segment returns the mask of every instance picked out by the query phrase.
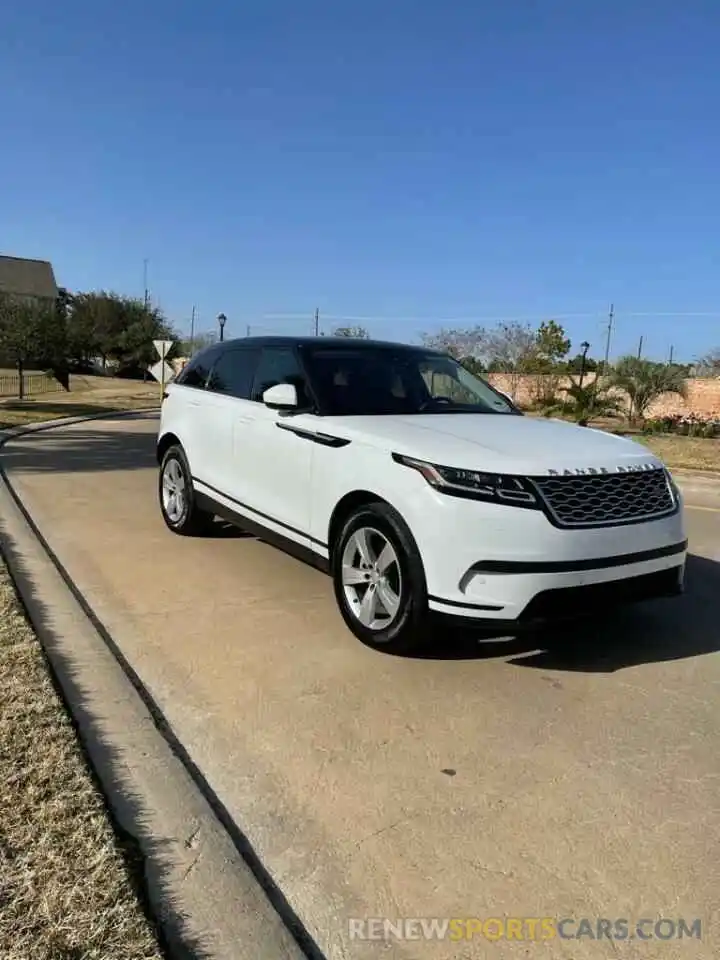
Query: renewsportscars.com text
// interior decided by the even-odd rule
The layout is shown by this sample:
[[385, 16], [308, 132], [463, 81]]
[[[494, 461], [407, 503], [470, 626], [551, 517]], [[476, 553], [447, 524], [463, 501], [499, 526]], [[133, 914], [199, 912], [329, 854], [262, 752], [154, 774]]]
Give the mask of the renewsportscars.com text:
[[670, 918], [632, 920], [625, 918], [531, 918], [527, 917], [487, 918], [466, 917], [462, 918], [355, 918], [348, 921], [350, 939], [372, 941], [392, 941], [445, 940], [456, 942], [476, 939], [537, 942], [555, 939], [572, 940], [604, 940], [608, 941], [702, 939], [702, 924], [700, 919]]

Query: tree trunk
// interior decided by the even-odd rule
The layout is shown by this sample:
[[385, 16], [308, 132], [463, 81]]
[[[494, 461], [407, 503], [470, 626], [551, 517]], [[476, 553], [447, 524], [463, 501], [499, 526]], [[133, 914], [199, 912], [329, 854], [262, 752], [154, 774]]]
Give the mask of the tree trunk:
[[17, 359], [18, 382], [18, 397], [21, 402], [24, 398], [24, 367], [22, 359]]

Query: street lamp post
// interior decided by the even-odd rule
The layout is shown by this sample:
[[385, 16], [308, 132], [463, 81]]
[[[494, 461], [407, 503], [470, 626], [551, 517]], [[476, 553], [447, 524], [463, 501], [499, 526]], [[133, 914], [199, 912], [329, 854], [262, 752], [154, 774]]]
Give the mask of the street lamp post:
[[219, 326], [219, 339], [222, 343], [224, 339], [224, 329], [227, 318], [224, 313], [220, 313], [217, 318]]
[[579, 387], [582, 388], [586, 370], [586, 363], [587, 353], [591, 345], [586, 341], [585, 341], [580, 344], [582, 352], [581, 367], [579, 383]]

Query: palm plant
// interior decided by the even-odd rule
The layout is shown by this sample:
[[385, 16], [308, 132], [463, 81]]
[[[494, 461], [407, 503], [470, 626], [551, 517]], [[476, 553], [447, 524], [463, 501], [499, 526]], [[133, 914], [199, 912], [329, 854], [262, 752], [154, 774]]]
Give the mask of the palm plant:
[[629, 356], [620, 359], [609, 374], [608, 386], [623, 390], [630, 399], [630, 419], [637, 417], [644, 420], [648, 409], [654, 401], [664, 394], [671, 393], [685, 398], [687, 394], [685, 369], [678, 365], [661, 363]]
[[563, 401], [557, 400], [545, 407], [545, 416], [551, 416], [556, 413], [571, 416], [580, 426], [587, 426], [590, 421], [602, 417], [612, 417], [621, 414], [623, 410], [620, 399], [608, 392], [608, 389], [595, 383], [584, 385], [578, 381], [571, 380], [570, 386], [561, 388], [566, 397]]

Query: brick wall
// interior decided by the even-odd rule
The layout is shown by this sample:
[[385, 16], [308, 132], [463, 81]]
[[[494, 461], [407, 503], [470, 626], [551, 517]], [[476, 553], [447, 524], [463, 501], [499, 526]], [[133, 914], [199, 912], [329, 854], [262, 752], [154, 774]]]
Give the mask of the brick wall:
[[[664, 416], [693, 413], [703, 417], [720, 417], [720, 378], [695, 378], [687, 380], [687, 401], [674, 394], [663, 395], [651, 405], [649, 416]], [[562, 398], [561, 388], [569, 384], [570, 378], [530, 376], [516, 376], [504, 374], [491, 374], [488, 378], [495, 387], [510, 396], [521, 406], [530, 404], [544, 392], [550, 394], [555, 390], [558, 396]], [[588, 384], [594, 381], [595, 373], [588, 373], [583, 383]]]

